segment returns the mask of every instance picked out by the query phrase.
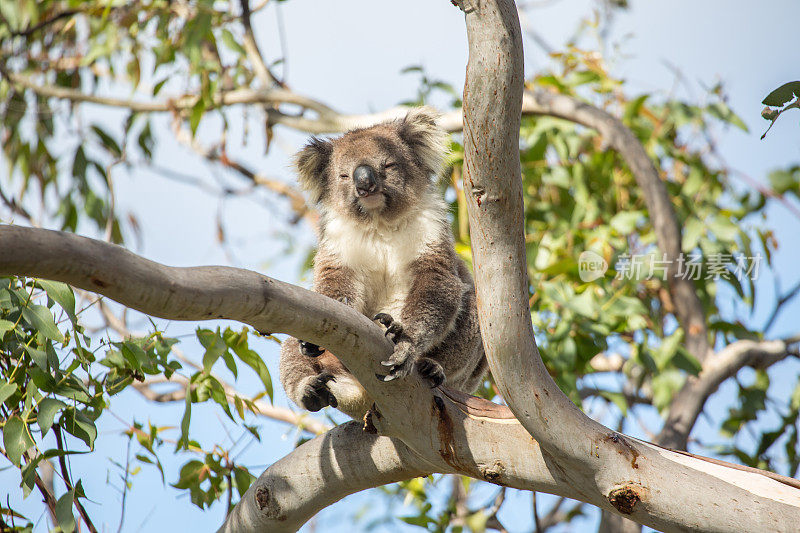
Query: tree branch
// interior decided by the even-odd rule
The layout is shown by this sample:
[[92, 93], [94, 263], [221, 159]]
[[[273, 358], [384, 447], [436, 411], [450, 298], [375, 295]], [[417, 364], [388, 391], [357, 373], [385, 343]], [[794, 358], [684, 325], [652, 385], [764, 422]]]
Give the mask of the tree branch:
[[22, 30], [11, 30], [9, 34], [13, 37], [17, 37], [20, 36], [27, 37], [52, 24], [62, 19], [70, 17], [82, 12], [79, 10], [70, 9], [57, 13], [51, 17], [40, 22], [39, 23]]
[[[143, 113], [162, 112], [167, 112], [190, 109], [197, 101], [200, 96], [194, 95], [178, 96], [161, 101], [144, 101], [106, 97], [85, 93], [79, 90], [49, 85], [39, 85], [26, 76], [0, 69], [0, 73], [14, 85], [28, 89], [43, 97], [51, 97], [68, 100], [74, 102], [85, 102], [114, 107], [124, 108]], [[244, 104], [291, 104], [320, 113], [328, 112], [329, 108], [325, 105], [288, 90], [274, 88], [257, 90], [246, 88], [241, 88], [213, 95], [213, 106], [220, 107]]]
[[735, 375], [738, 371], [747, 366], [755, 368], [766, 368], [790, 355], [791, 345], [799, 341], [794, 339], [755, 342], [750, 340], [739, 340], [725, 347], [719, 352], [706, 360], [699, 375], [689, 377], [686, 383], [675, 396], [669, 407], [669, 412], [662, 431], [657, 440], [660, 444], [681, 449], [685, 449], [689, 434], [703, 408], [708, 397], [716, 391], [722, 382]]
[[[328, 347], [351, 370], [375, 401], [377, 407], [371, 413], [374, 427], [384, 438], [365, 434], [352, 423], [317, 437], [268, 469], [244, 496], [227, 527], [232, 531], [253, 529], [259, 524], [274, 532], [293, 531], [297, 525], [331, 502], [357, 490], [429, 472], [457, 473], [511, 487], [556, 494], [587, 502], [609, 511], [633, 513], [629, 517], [658, 529], [689, 528], [698, 523], [718, 523], [720, 531], [771, 530], [800, 521], [800, 493], [794, 480], [757, 471], [746, 471], [673, 452], [606, 430], [598, 437], [590, 429], [564, 446], [569, 450], [582, 450], [575, 461], [558, 450], [558, 457], [542, 449], [506, 408], [443, 387], [432, 390], [415, 375], [387, 384], [373, 378], [393, 348], [380, 327], [348, 306], [318, 294], [240, 269], [221, 267], [174, 268], [149, 261], [115, 245], [54, 231], [0, 225], [0, 249], [11, 252], [0, 254], [0, 275], [22, 274], [53, 279], [98, 292], [146, 314], [176, 320], [232, 319], [250, 324], [258, 330], [282, 332]], [[574, 421], [558, 419], [558, 425], [574, 425]]]
[[219, 532], [268, 531], [272, 533], [294, 532], [320, 510], [348, 495], [369, 488], [425, 475], [432, 471], [420, 466], [425, 464], [399, 440], [364, 433], [357, 422], [350, 422], [335, 428], [324, 435], [307, 442], [269, 467], [249, 489], [228, 516]]
[[244, 35], [242, 45], [253, 67], [254, 72], [265, 88], [277, 85], [284, 88], [286, 86], [274, 76], [268, 68], [258, 47], [252, 27], [251, 22], [251, 12], [249, 0], [241, 0], [239, 1], [242, 12], [241, 19], [244, 29]]

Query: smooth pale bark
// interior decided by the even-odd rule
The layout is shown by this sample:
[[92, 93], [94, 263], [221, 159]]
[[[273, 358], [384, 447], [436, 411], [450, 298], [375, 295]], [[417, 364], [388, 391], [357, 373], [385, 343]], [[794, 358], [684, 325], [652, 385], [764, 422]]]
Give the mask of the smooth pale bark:
[[365, 433], [357, 422], [350, 422], [330, 430], [324, 435], [307, 442], [285, 457], [270, 466], [248, 490], [239, 504], [234, 507], [220, 531], [226, 532], [259, 531], [282, 533], [295, 531], [320, 510], [348, 495], [372, 487], [413, 478], [428, 474], [421, 466], [423, 462], [399, 440]]
[[[464, 96], [464, 189], [467, 196], [480, 322], [489, 361], [497, 386], [519, 421], [582, 490], [604, 494], [618, 511], [636, 521], [666, 530], [666, 525], [654, 526], [652, 519], [674, 520], [677, 511], [685, 521], [672, 523], [670, 527], [741, 530], [743, 525], [729, 522], [741, 503], [738, 499], [725, 516], [717, 516], [701, 503], [709, 501], [708, 494], [695, 493], [691, 505], [676, 510], [674, 497], [680, 497], [670, 466], [670, 453], [613, 432], [588, 418], [562, 394], [548, 373], [535, 347], [527, 295], [528, 285], [522, 202], [522, 186], [518, 149], [523, 87], [522, 46], [517, 12], [512, 0], [464, 1], [469, 41], [469, 58]], [[655, 189], [646, 191], [652, 216], [660, 216], [667, 225], [661, 232], [672, 254], [680, 250], [679, 232], [674, 224], [671, 205], [664, 203], [663, 182], [639, 184]], [[771, 526], [789, 529], [798, 516], [800, 491], [791, 490], [786, 513]], [[761, 507], [756, 493], [747, 496], [755, 510]], [[709, 500], [728, 496], [732, 491], [715, 493]], [[683, 495], [693, 492], [692, 488], [683, 488]]]
[[[566, 496], [597, 505], [606, 510], [630, 510], [632, 518], [663, 531], [703, 527], [712, 531], [787, 530], [800, 519], [800, 491], [792, 486], [793, 480], [747, 471], [662, 449], [603, 429], [594, 442], [581, 435], [563, 447], [569, 451], [582, 444], [584, 460], [571, 460], [559, 449], [556, 456], [542, 449], [505, 408], [444, 389], [429, 390], [415, 376], [392, 385], [375, 380], [374, 373], [392, 348], [379, 327], [342, 304], [306, 290], [248, 271], [225, 267], [175, 268], [148, 261], [115, 245], [54, 231], [0, 225], [0, 275], [21, 274], [58, 280], [105, 295], [142, 312], [172, 320], [236, 319], [263, 331], [290, 333], [322, 344], [341, 357], [376, 400], [378, 411], [372, 416], [377, 430], [393, 439], [362, 434], [353, 423], [308, 442], [265, 471], [241, 501], [226, 527], [231, 531], [256, 530], [279, 532], [295, 530], [309, 516], [349, 493], [427, 472], [459, 473], [498, 484]], [[575, 423], [566, 418], [553, 425]]]

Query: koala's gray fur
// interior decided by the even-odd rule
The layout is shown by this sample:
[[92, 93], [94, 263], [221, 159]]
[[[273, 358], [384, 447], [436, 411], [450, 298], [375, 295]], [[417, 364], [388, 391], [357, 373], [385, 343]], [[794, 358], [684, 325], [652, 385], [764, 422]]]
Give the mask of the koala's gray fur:
[[[437, 114], [429, 108], [414, 109], [403, 119], [351, 131], [334, 140], [313, 139], [295, 158], [301, 184], [321, 210], [319, 248], [314, 263], [314, 290], [345, 303], [387, 326], [387, 336], [395, 342], [395, 351], [389, 360], [382, 363], [388, 368], [384, 381], [404, 377], [414, 368], [434, 386], [441, 383], [471, 393], [483, 379], [487, 368], [478, 325], [473, 281], [463, 261], [455, 254], [446, 208], [433, 179], [440, 172], [446, 149], [446, 133], [436, 125]], [[290, 399], [312, 412], [329, 405], [359, 419], [373, 404], [367, 393], [336, 357], [314, 345], [289, 338], [282, 346], [280, 365], [281, 381]]]

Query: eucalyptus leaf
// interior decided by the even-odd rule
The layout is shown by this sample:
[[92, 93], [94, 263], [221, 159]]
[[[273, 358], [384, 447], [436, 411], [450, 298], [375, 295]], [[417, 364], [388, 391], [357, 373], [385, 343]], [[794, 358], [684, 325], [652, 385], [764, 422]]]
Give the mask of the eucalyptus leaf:
[[769, 93], [762, 102], [762, 104], [774, 107], [780, 107], [787, 103], [796, 97], [800, 97], [800, 80], [786, 83]]
[[21, 464], [21, 455], [35, 444], [24, 421], [17, 415], [11, 415], [5, 422], [3, 429], [3, 442], [5, 450], [9, 460], [18, 468]]
[[72, 511], [72, 507], [74, 502], [74, 495], [73, 491], [68, 491], [57, 500], [55, 507], [56, 518], [61, 529], [65, 533], [71, 533], [75, 530], [76, 524]]
[[48, 308], [41, 305], [31, 304], [21, 310], [25, 320], [44, 336], [52, 340], [59, 342], [64, 342], [63, 334], [59, 330], [56, 325], [53, 316]]
[[55, 416], [59, 411], [67, 406], [65, 403], [59, 400], [51, 398], [44, 398], [39, 404], [37, 416], [37, 422], [42, 432], [42, 436], [46, 435], [53, 424]]

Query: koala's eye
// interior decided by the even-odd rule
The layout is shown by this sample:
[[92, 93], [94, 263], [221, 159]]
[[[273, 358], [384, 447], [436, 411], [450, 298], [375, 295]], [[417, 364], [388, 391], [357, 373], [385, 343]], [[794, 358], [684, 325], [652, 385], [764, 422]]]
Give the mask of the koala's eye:
[[349, 175], [347, 174], [340, 174], [340, 176], [339, 177], [343, 179], [349, 179]]
[[387, 162], [383, 164], [384, 169], [389, 169], [394, 167], [397, 165], [393, 162]]

